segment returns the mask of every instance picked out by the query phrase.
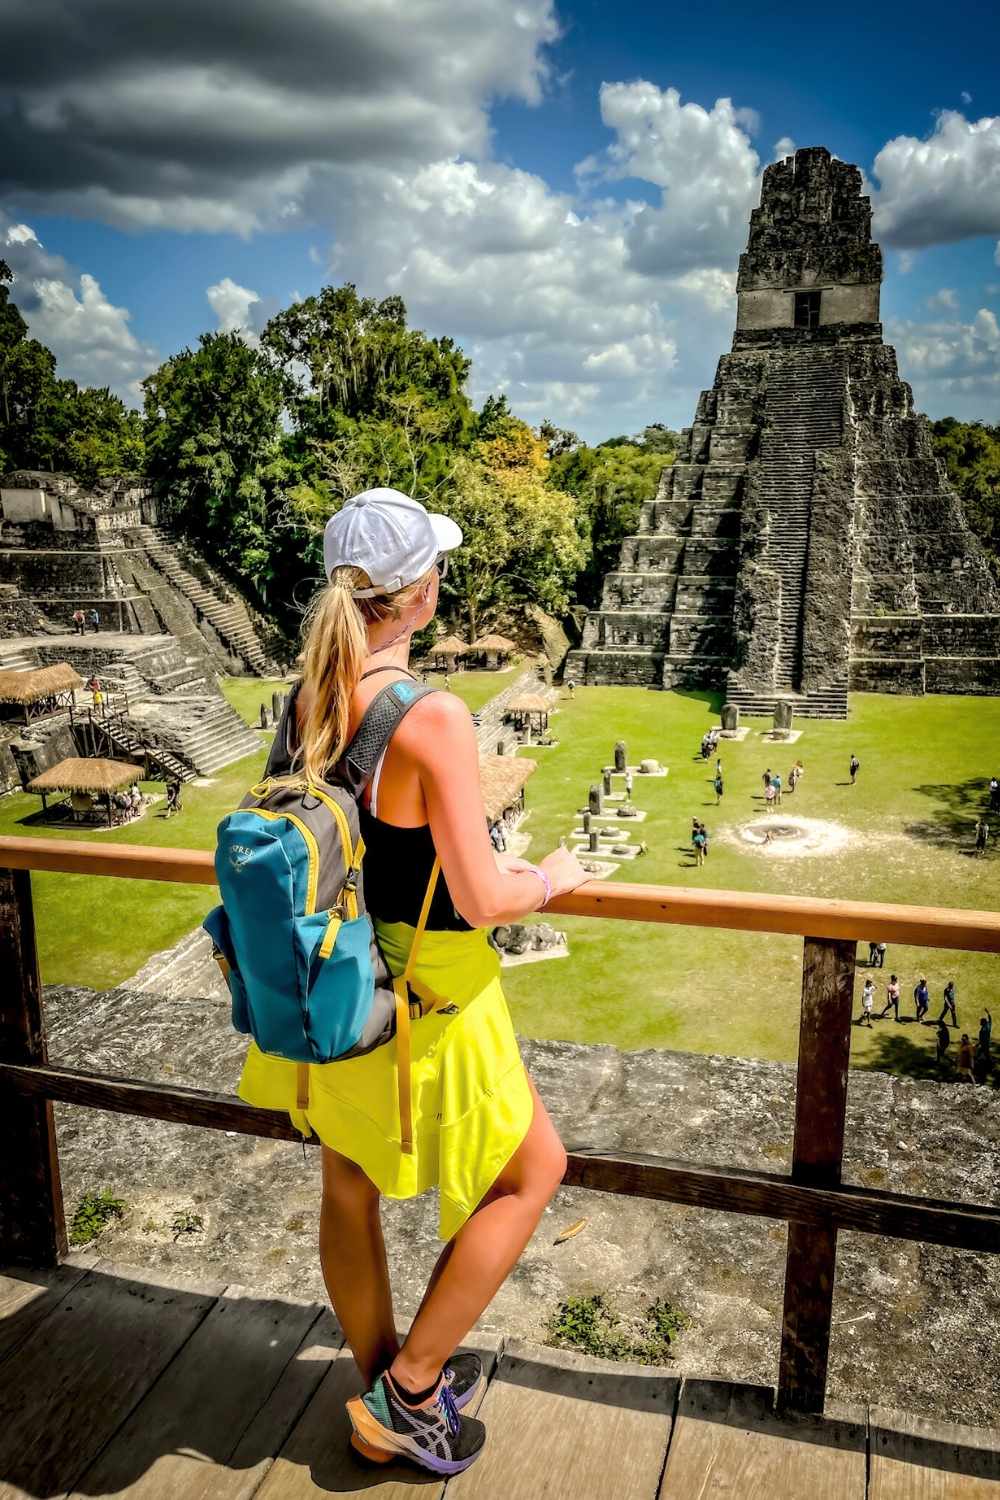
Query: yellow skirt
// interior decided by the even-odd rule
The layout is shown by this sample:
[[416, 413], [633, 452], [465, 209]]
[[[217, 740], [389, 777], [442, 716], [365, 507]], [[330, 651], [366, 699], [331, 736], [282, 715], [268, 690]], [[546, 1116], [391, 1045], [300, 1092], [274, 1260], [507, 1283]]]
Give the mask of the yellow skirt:
[[[259, 1107], [287, 1110], [295, 1127], [357, 1163], [385, 1197], [406, 1199], [437, 1185], [440, 1191], [438, 1235], [443, 1241], [451, 1239], [497, 1178], [526, 1135], [533, 1116], [533, 1099], [499, 977], [499, 961], [483, 932], [425, 932], [414, 977], [455, 1007], [452, 1012], [436, 1010], [411, 1024], [413, 1153], [402, 1154], [400, 1138], [395, 1040], [360, 1057], [310, 1067], [309, 1105], [298, 1109], [295, 1063], [263, 1053], [251, 1042], [238, 1090], [240, 1098]], [[378, 924], [378, 936], [390, 967], [397, 974], [403, 971], [414, 928], [400, 924]]]

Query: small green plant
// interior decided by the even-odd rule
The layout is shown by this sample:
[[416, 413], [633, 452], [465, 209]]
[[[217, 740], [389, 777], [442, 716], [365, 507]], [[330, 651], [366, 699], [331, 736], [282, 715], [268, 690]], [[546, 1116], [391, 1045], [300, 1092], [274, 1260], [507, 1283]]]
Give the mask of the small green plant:
[[153, 1233], [157, 1231], [159, 1226], [155, 1219], [148, 1217], [142, 1225], [142, 1233]]
[[301, 1231], [304, 1227], [304, 1217], [300, 1214], [289, 1217], [284, 1226], [286, 1231], [293, 1232]]
[[176, 1213], [171, 1222], [170, 1227], [173, 1232], [175, 1242], [184, 1234], [190, 1234], [200, 1232], [204, 1227], [203, 1217], [199, 1214], [185, 1210]]
[[663, 1364], [671, 1360], [671, 1345], [687, 1323], [684, 1314], [666, 1299], [658, 1298], [638, 1317], [624, 1319], [598, 1294], [568, 1298], [547, 1321], [546, 1342], [556, 1347], [571, 1348], [608, 1360], [631, 1360], [649, 1364]]
[[105, 1189], [100, 1192], [89, 1191], [82, 1196], [73, 1216], [69, 1236], [72, 1245], [85, 1245], [95, 1239], [112, 1219], [122, 1219], [127, 1207], [125, 1201], [114, 1196], [110, 1189]]

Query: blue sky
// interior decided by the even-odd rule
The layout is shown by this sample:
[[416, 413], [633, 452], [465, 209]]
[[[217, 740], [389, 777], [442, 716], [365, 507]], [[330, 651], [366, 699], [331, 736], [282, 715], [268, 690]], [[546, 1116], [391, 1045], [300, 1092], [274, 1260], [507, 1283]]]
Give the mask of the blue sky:
[[2, 0], [0, 42], [13, 88], [0, 103], [0, 252], [17, 273], [15, 297], [68, 374], [137, 399], [139, 380], [163, 358], [220, 325], [254, 337], [271, 312], [328, 281], [354, 280], [370, 294], [402, 293], [418, 325], [457, 337], [474, 359], [473, 394], [502, 389], [531, 422], [546, 416], [595, 440], [655, 420], [683, 426], [733, 332], [733, 275], [762, 170], [780, 148], [821, 144], [859, 165], [870, 181], [886, 266], [882, 320], [923, 410], [1000, 421], [1000, 23], [980, 5], [845, 5], [830, 26], [790, 4], [617, 5], [591, 0], [287, 0], [282, 8], [257, 0], [177, 0], [162, 14], [118, 0]]

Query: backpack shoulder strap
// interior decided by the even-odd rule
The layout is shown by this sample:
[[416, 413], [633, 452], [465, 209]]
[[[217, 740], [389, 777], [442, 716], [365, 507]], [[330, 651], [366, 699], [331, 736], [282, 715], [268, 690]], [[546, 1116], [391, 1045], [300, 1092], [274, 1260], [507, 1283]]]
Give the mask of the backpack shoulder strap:
[[416, 703], [431, 693], [438, 691], [435, 687], [406, 680], [389, 683], [375, 695], [368, 707], [353, 737], [336, 768], [335, 777], [355, 798], [359, 798], [373, 775], [379, 760], [400, 722]]
[[296, 707], [298, 693], [302, 683], [300, 679], [290, 688], [273, 740], [261, 779], [291, 775], [295, 745]]

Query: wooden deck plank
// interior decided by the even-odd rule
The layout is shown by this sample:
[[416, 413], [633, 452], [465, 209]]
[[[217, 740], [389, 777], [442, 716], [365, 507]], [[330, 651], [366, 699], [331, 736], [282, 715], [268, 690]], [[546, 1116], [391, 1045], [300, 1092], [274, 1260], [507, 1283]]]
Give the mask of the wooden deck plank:
[[242, 1288], [230, 1287], [217, 1301], [163, 1374], [81, 1478], [77, 1500], [127, 1491], [130, 1500], [183, 1500], [201, 1489], [207, 1460], [223, 1476], [243, 1435], [247, 1432], [322, 1310], [319, 1304], [253, 1297]]
[[7, 1357], [62, 1300], [98, 1261], [94, 1252], [86, 1252], [53, 1268], [35, 1271], [12, 1267], [5, 1273], [0, 1273], [0, 1361]]
[[85, 1275], [19, 1348], [15, 1364], [17, 1380], [0, 1382], [0, 1500], [60, 1495], [73, 1488], [85, 1469], [145, 1394], [212, 1307], [222, 1287], [191, 1286], [185, 1279], [144, 1269], [140, 1280], [102, 1266]]
[[1000, 1492], [1000, 1430], [965, 1427], [873, 1407], [870, 1417], [871, 1451], [869, 1500], [996, 1500]]
[[[257, 1491], [256, 1500], [329, 1500], [328, 1491], [341, 1496], [365, 1496], [369, 1500], [412, 1500], [415, 1485], [425, 1500], [441, 1500], [445, 1484], [403, 1462], [379, 1468], [369, 1465], [356, 1456], [349, 1442], [350, 1426], [345, 1409], [346, 1400], [360, 1389], [360, 1379], [351, 1353], [345, 1346], [339, 1353], [327, 1375]], [[490, 1372], [496, 1357], [498, 1340], [490, 1335], [474, 1335], [462, 1346], [480, 1353], [485, 1369]], [[473, 1407], [465, 1410], [474, 1415]]]
[[842, 1415], [821, 1417], [773, 1414], [773, 1393], [770, 1387], [734, 1386], [720, 1381], [684, 1380], [659, 1500], [707, 1500], [716, 1496], [737, 1497], [741, 1500], [866, 1500], [866, 1421], [863, 1409], [845, 1411]]
[[631, 1500], [654, 1500], [668, 1445], [679, 1380], [649, 1367], [589, 1359], [564, 1350], [543, 1349], [517, 1340], [507, 1345], [480, 1412], [488, 1428], [485, 1452], [470, 1469], [448, 1483], [446, 1500], [583, 1500], [587, 1497], [627, 1497]]

